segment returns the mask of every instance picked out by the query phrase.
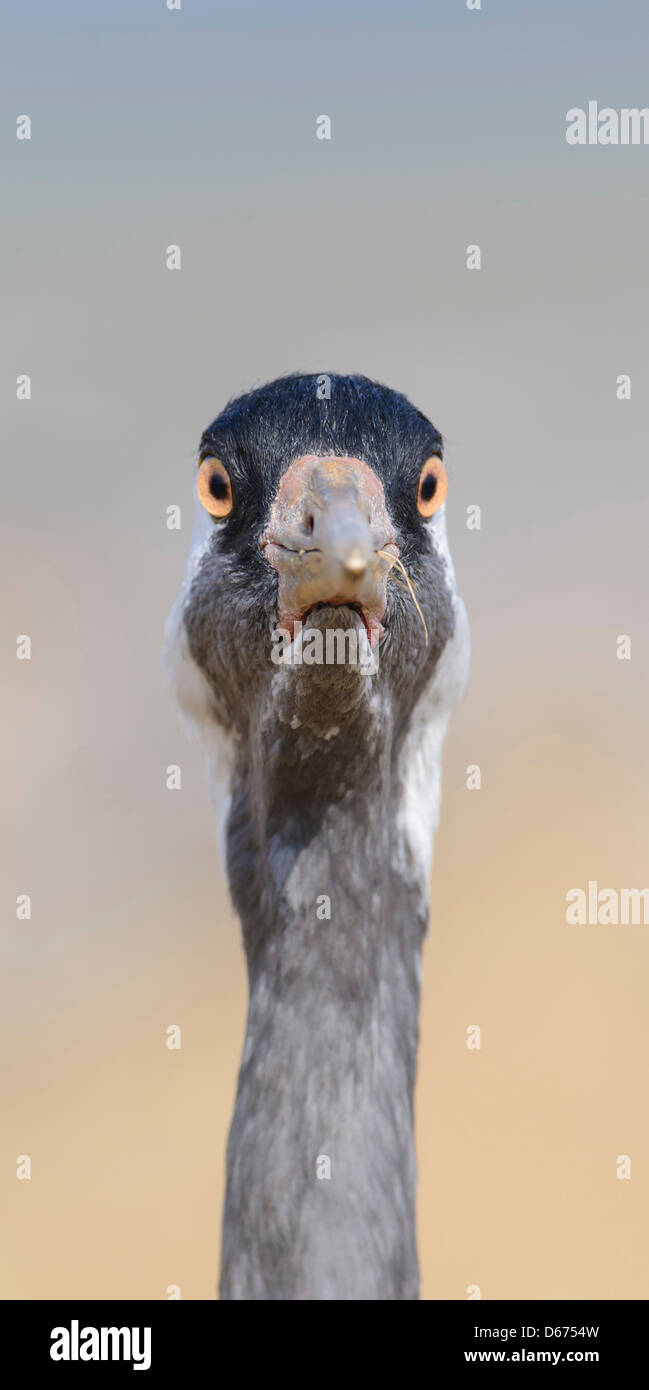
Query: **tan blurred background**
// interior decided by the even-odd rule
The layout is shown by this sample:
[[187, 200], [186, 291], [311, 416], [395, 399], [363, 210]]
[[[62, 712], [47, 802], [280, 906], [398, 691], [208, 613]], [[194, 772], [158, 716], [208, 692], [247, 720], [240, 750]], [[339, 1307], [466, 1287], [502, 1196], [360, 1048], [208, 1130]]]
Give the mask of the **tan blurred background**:
[[[568, 927], [564, 896], [571, 887], [646, 887], [649, 783], [647, 713], [647, 148], [566, 146], [565, 111], [575, 105], [645, 106], [648, 14], [637, 3], [489, 4], [473, 14], [458, 3], [370, 3], [187, 4], [180, 14], [155, 3], [89, 8], [67, 0], [55, 7], [27, 2], [2, 22], [6, 238], [2, 391], [7, 434], [3, 509], [5, 705], [0, 1293], [6, 1298], [164, 1298], [170, 1284], [190, 1299], [215, 1297], [225, 1146], [245, 1018], [244, 963], [222, 876], [199, 748], [187, 743], [160, 675], [161, 633], [189, 545], [193, 453], [201, 430], [232, 394], [287, 370], [360, 370], [407, 392], [447, 436], [449, 534], [475, 640], [471, 686], [448, 737], [424, 988], [417, 1104], [420, 1245], [425, 1299], [463, 1299], [472, 1283], [489, 1299], [648, 1297], [647, 927]], [[32, 662], [14, 659], [16, 635], [32, 635]], [[182, 765], [182, 792], [165, 790], [167, 764]], [[482, 245], [483, 270], [465, 270], [467, 244]], [[32, 142], [15, 140], [15, 117], [32, 116]], [[332, 116], [332, 142], [315, 140], [315, 117]], [[165, 247], [182, 246], [182, 272], [165, 270]], [[32, 401], [16, 401], [15, 377], [32, 375]], [[15, 896], [31, 894], [32, 920], [16, 921]], [[183, 531], [166, 530], [166, 507], [182, 505]], [[631, 401], [616, 400], [616, 376], [632, 375]], [[31, 1155], [32, 1180], [16, 1181], [17, 1155]], [[466, 766], [481, 765], [482, 790], [466, 790]], [[482, 1051], [465, 1049], [468, 1025], [481, 1025]], [[182, 1051], [165, 1048], [168, 1025], [182, 1026]], [[616, 660], [619, 633], [632, 636], [632, 660]], [[632, 1181], [616, 1178], [617, 1155], [631, 1155]], [[468, 505], [482, 506], [482, 530], [465, 528]]]

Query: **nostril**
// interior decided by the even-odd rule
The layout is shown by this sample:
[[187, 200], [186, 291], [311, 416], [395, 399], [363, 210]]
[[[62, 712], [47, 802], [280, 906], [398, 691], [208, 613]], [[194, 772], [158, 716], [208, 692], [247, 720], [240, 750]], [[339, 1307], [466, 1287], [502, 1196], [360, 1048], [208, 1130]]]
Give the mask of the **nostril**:
[[314, 529], [314, 519], [313, 515], [306, 516], [305, 524], [305, 528], [308, 534], [312, 534]]

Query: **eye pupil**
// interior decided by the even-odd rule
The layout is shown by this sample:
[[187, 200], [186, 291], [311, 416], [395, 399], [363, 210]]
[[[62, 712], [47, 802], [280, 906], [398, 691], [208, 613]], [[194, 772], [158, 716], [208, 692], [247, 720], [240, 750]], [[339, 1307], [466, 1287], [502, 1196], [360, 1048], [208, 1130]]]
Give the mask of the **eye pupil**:
[[211, 474], [209, 485], [209, 490], [212, 496], [218, 501], [224, 501], [227, 499], [229, 490], [228, 483], [225, 477], [217, 471]]
[[437, 478], [431, 471], [424, 479], [421, 485], [420, 494], [421, 500], [425, 503], [431, 501], [435, 493], [437, 485]]

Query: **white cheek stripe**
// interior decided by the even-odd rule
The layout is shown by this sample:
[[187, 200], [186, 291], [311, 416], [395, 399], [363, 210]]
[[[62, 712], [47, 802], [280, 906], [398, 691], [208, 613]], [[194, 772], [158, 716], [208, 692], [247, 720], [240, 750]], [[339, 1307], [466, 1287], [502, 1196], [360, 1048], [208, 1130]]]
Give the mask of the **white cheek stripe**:
[[211, 805], [218, 821], [219, 846], [224, 869], [226, 864], [225, 829], [229, 807], [229, 783], [233, 754], [233, 743], [216, 722], [212, 693], [208, 682], [190, 654], [184, 624], [184, 609], [191, 584], [213, 536], [214, 523], [196, 498], [194, 524], [190, 548], [179, 591], [168, 617], [165, 629], [163, 663], [167, 681], [180, 707], [183, 723], [190, 734], [199, 737], [206, 751], [208, 786]]
[[470, 659], [470, 631], [464, 603], [457, 593], [455, 575], [447, 539], [444, 506], [431, 522], [434, 545], [444, 564], [446, 583], [452, 594], [455, 624], [453, 636], [443, 651], [433, 679], [424, 692], [413, 713], [411, 726], [403, 747], [400, 761], [401, 797], [397, 824], [407, 847], [400, 870], [428, 884], [432, 868], [434, 835], [438, 824], [441, 798], [441, 758], [444, 739], [453, 709], [464, 694], [468, 678]]

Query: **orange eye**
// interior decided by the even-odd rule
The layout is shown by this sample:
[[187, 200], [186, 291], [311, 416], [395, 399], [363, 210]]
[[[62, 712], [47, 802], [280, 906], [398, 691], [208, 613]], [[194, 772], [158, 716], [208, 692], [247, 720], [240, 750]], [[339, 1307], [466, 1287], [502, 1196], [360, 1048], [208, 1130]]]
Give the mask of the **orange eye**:
[[417, 505], [419, 513], [425, 518], [430, 518], [442, 505], [446, 497], [448, 489], [448, 480], [445, 468], [441, 459], [436, 456], [431, 456], [422, 467], [419, 479], [417, 493]]
[[214, 517], [222, 519], [229, 515], [233, 507], [232, 485], [227, 471], [222, 463], [216, 457], [208, 456], [201, 461], [197, 479], [197, 490], [199, 498], [204, 508]]

